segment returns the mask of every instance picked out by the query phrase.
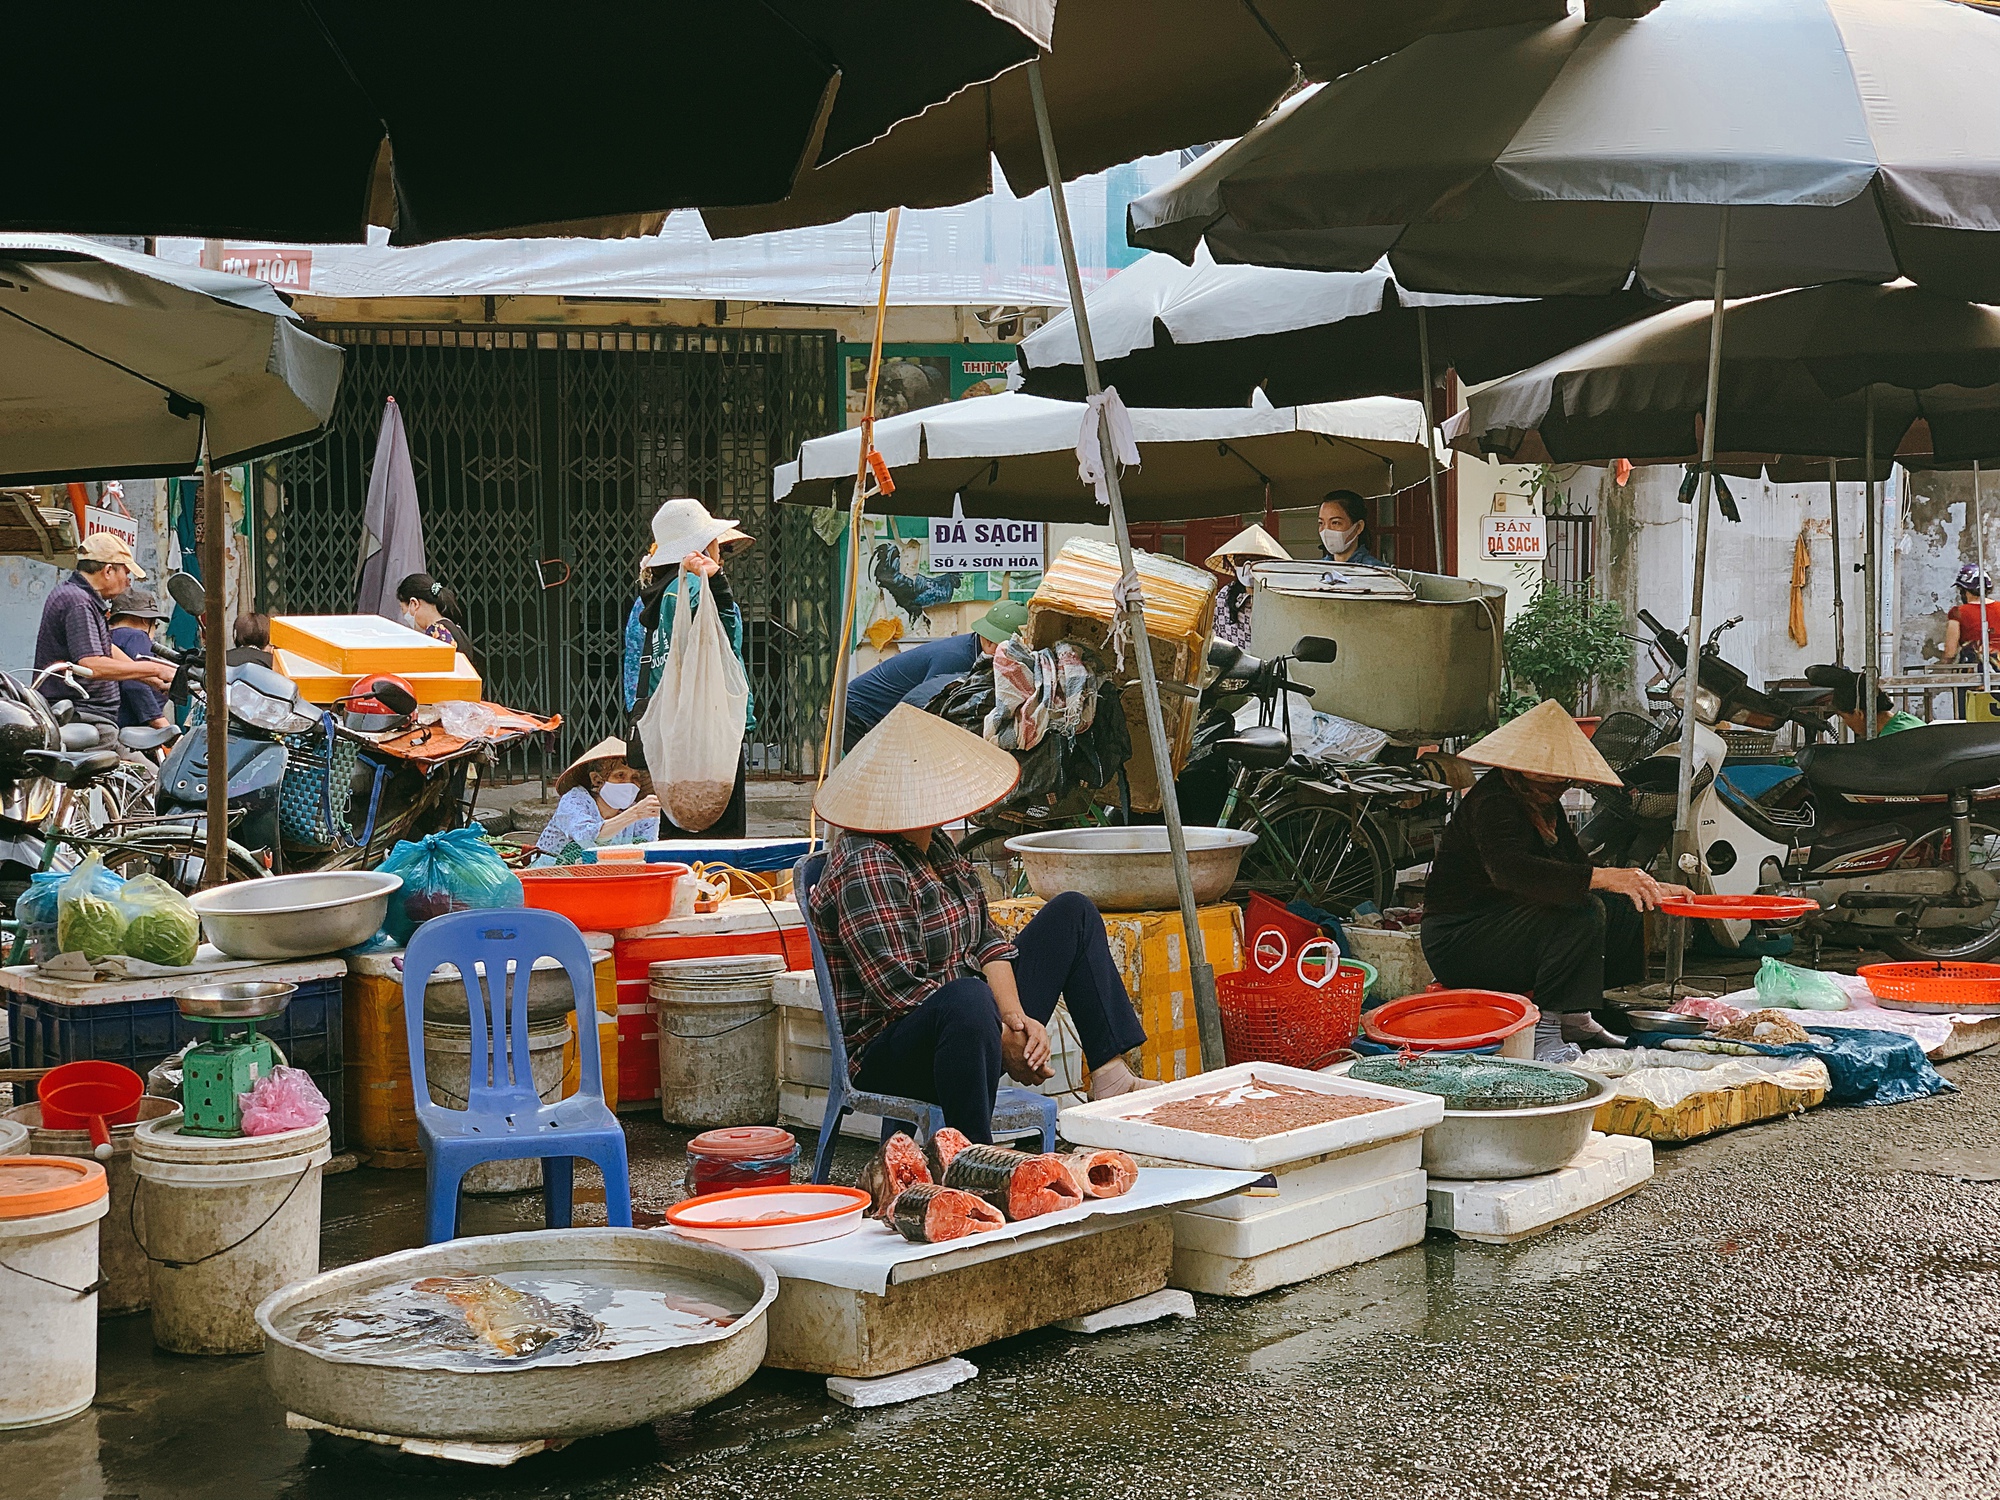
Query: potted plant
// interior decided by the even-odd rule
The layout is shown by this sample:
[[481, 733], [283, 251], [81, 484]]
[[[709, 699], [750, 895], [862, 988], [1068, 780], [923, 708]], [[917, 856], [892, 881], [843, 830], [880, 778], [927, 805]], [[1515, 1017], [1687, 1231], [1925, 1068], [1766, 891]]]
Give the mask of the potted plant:
[[1505, 636], [1507, 664], [1519, 701], [1521, 683], [1531, 683], [1539, 696], [1520, 706], [1527, 707], [1540, 698], [1554, 699], [1574, 716], [1584, 689], [1595, 679], [1611, 687], [1622, 686], [1630, 678], [1631, 645], [1624, 635], [1625, 619], [1620, 605], [1542, 580], [1527, 605], [1508, 625]]

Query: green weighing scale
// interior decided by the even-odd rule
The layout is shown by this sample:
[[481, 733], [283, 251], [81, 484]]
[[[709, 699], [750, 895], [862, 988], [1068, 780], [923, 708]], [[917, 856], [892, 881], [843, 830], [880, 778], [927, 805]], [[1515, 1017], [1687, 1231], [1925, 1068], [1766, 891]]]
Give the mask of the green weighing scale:
[[291, 983], [243, 982], [206, 985], [181, 991], [173, 997], [181, 1015], [208, 1028], [208, 1039], [189, 1049], [182, 1058], [183, 1135], [231, 1139], [242, 1135], [239, 1095], [249, 1093], [259, 1080], [269, 1075], [284, 1060], [273, 1043], [257, 1031], [257, 1025], [282, 1015], [297, 987]]

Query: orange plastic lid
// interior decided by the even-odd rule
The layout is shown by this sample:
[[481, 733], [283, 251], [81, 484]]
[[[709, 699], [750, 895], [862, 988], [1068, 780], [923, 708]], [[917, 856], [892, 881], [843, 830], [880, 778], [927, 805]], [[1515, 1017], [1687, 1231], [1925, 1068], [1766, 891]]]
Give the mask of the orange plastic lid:
[[29, 1155], [0, 1157], [0, 1219], [16, 1219], [54, 1213], [90, 1203], [108, 1194], [108, 1180], [104, 1167], [94, 1160], [66, 1157]]
[[1438, 989], [1400, 998], [1363, 1014], [1364, 1031], [1372, 1039], [1386, 1044], [1408, 1046], [1415, 1050], [1458, 1050], [1498, 1042], [1532, 1022], [1539, 1013], [1526, 997], [1510, 993], [1471, 989]]
[[717, 1160], [748, 1160], [781, 1156], [796, 1152], [799, 1143], [790, 1132], [772, 1126], [744, 1126], [714, 1129], [697, 1135], [687, 1143], [687, 1153]]

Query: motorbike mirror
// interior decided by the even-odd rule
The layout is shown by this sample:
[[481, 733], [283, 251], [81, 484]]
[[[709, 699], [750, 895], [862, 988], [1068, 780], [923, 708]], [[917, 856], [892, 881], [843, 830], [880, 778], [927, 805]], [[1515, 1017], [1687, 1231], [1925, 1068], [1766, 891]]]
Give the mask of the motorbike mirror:
[[1212, 641], [1207, 652], [1207, 664], [1222, 675], [1228, 675], [1237, 664], [1243, 654], [1242, 649], [1229, 641], [1218, 639]]
[[169, 595], [181, 609], [191, 615], [199, 617], [204, 613], [206, 605], [205, 588], [200, 580], [185, 572], [176, 572], [168, 578], [166, 585]]
[[1828, 664], [1808, 666], [1805, 675], [1807, 682], [1815, 686], [1830, 689], [1838, 689], [1855, 680], [1857, 674], [1844, 667]]
[[1296, 659], [1310, 663], [1329, 664], [1337, 660], [1338, 646], [1334, 639], [1317, 636], [1302, 636], [1295, 644], [1291, 653]]

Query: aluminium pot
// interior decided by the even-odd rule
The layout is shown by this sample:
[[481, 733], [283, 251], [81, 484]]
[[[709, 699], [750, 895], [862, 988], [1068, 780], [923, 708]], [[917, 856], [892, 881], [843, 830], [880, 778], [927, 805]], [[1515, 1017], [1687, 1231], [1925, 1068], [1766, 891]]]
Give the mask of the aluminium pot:
[[[1045, 900], [1072, 890], [1088, 897], [1101, 912], [1179, 910], [1179, 895], [1165, 827], [1155, 826], [1058, 829], [1021, 835], [1007, 840], [1006, 847], [1020, 856], [1031, 890]], [[1258, 836], [1245, 830], [1187, 826], [1184, 832], [1197, 907], [1222, 900], [1235, 881], [1241, 861]]]
[[1542, 1175], [1565, 1166], [1581, 1152], [1589, 1139], [1598, 1107], [1613, 1097], [1614, 1087], [1603, 1080], [1549, 1064], [1510, 1060], [1516, 1067], [1535, 1067], [1585, 1078], [1591, 1089], [1582, 1099], [1566, 1104], [1509, 1110], [1446, 1110], [1442, 1122], [1425, 1130], [1422, 1167], [1431, 1177], [1452, 1180], [1498, 1180]]

